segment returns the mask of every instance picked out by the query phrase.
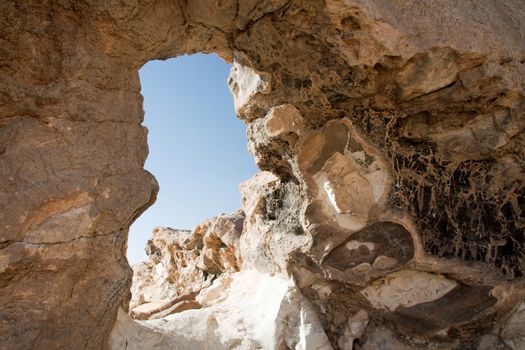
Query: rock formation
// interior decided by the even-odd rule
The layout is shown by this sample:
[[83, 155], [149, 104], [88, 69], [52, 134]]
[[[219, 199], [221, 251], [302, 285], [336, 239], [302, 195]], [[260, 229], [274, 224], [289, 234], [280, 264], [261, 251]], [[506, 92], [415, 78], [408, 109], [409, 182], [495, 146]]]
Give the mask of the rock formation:
[[[103, 348], [262, 349], [525, 349], [525, 185], [525, 5], [521, 0], [435, 1], [386, 0], [104, 1], [43, 0], [36, 2], [7, 0], [0, 3], [0, 347], [7, 349], [99, 349]], [[149, 247], [158, 270], [160, 286], [133, 299], [132, 309], [170, 298], [169, 304], [144, 306], [140, 317], [151, 319], [134, 322], [128, 315], [132, 272], [125, 257], [128, 227], [155, 199], [158, 188], [154, 178], [143, 169], [147, 148], [138, 70], [148, 60], [165, 59], [198, 52], [215, 53], [234, 64], [229, 82], [238, 116], [249, 125], [248, 144], [262, 172], [242, 186], [243, 228], [236, 227], [232, 236], [222, 237], [210, 222], [192, 233], [176, 232], [173, 249], [159, 238], [172, 231], [160, 230]], [[241, 219], [222, 218], [224, 225]], [[196, 299], [176, 299], [194, 293]]]
[[149, 241], [146, 249], [150, 260], [133, 265], [134, 274], [131, 292], [130, 313], [136, 319], [156, 318], [188, 308], [201, 307], [195, 300], [195, 295], [204, 288], [209, 287], [213, 281], [224, 272], [231, 273], [239, 271], [241, 260], [238, 247], [244, 219], [241, 212], [230, 215], [224, 215], [214, 218], [199, 225], [192, 231], [177, 230], [157, 227], [153, 233], [153, 239]]

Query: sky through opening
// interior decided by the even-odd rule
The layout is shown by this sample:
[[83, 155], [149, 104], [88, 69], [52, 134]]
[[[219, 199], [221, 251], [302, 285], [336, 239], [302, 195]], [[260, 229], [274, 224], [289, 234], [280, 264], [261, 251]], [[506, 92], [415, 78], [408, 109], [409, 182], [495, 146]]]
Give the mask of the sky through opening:
[[160, 190], [156, 203], [140, 216], [130, 228], [128, 247], [128, 259], [131, 264], [146, 259], [144, 247], [155, 226], [163, 226], [182, 229], [191, 229], [204, 219], [223, 213], [228, 213], [240, 208], [239, 184], [255, 174], [257, 170], [252, 156], [248, 153], [246, 145], [246, 125], [235, 116], [232, 97], [226, 83], [231, 66], [215, 55], [198, 54], [190, 56], [184, 56], [164, 61], [150, 61], [139, 71], [144, 101], [145, 118], [143, 123], [149, 130], [148, 138], [149, 154], [144, 167], [158, 179]]

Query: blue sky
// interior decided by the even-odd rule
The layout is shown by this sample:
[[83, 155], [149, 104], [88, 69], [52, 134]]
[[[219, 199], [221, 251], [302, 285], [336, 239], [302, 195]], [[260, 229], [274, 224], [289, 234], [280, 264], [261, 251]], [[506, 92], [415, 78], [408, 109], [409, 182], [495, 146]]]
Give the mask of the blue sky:
[[221, 213], [227, 213], [240, 208], [239, 183], [254, 175], [257, 170], [252, 156], [248, 153], [246, 145], [246, 125], [235, 116], [232, 98], [226, 84], [230, 66], [215, 55], [197, 55], [179, 57], [165, 61], [150, 61], [140, 71], [140, 75], [145, 113], [144, 124], [149, 130], [148, 138], [149, 154], [145, 166], [157, 179], [161, 188], [156, 203], [138, 218], [129, 231], [128, 258], [131, 263], [146, 259], [144, 247], [155, 226], [168, 226], [173, 228], [190, 229], [203, 220]]

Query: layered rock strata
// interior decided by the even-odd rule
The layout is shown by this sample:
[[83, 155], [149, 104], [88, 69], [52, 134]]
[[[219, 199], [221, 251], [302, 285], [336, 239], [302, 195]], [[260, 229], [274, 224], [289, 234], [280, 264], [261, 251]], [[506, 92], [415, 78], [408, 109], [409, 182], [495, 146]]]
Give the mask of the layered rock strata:
[[[227, 348], [306, 348], [325, 338], [331, 348], [452, 349], [523, 348], [525, 190], [524, 182], [525, 126], [525, 5], [520, 0], [449, 1], [368, 0], [152, 1], [54, 1], [24, 2], [9, 0], [0, 3], [0, 345], [7, 349], [33, 349], [135, 347], [147, 340], [182, 348], [206, 348], [208, 343]], [[132, 272], [125, 257], [128, 227], [155, 199], [158, 185], [143, 168], [147, 150], [138, 69], [150, 59], [164, 59], [197, 52], [216, 53], [233, 64], [230, 84], [239, 117], [249, 125], [248, 144], [263, 173], [244, 185], [243, 207], [246, 217], [239, 240], [239, 270], [216, 304], [147, 321], [169, 329], [168, 336], [127, 319]], [[246, 294], [253, 289], [258, 280], [269, 291], [252, 305]], [[252, 310], [268, 298], [268, 310], [254, 312], [227, 313], [238, 304], [240, 310]], [[194, 282], [179, 269], [171, 275], [184, 280], [183, 289], [192, 290]], [[277, 327], [281, 307], [290, 327]], [[206, 269], [226, 269], [214, 257]], [[271, 337], [264, 337], [256, 331], [263, 323]], [[185, 255], [197, 254], [180, 246]], [[176, 328], [185, 322], [193, 327]]]

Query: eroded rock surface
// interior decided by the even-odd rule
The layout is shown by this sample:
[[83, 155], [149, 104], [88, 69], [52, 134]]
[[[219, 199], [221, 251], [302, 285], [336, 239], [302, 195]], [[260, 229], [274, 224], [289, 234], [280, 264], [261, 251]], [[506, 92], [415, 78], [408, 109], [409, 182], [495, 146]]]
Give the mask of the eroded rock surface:
[[130, 302], [130, 314], [137, 319], [144, 319], [157, 318], [188, 309], [198, 308], [202, 305], [194, 299], [202, 289], [210, 286], [213, 281], [223, 273], [233, 273], [239, 271], [242, 264], [239, 249], [239, 242], [244, 220], [244, 214], [240, 211], [229, 215], [222, 215], [203, 222], [191, 231], [180, 230], [158, 227], [154, 229], [152, 239], [147, 243], [146, 250], [149, 260], [137, 263], [132, 267], [134, 271], [132, 289], [132, 298]]
[[[54, 1], [24, 2], [9, 0], [0, 3], [0, 305], [0, 346], [7, 349], [112, 348], [237, 348], [475, 349], [522, 348], [525, 253], [525, 131], [525, 5], [521, 0], [439, 1], [378, 0], [138, 1]], [[170, 243], [153, 240], [151, 253], [159, 270], [155, 280], [133, 299], [133, 309], [166, 297], [175, 303], [155, 309], [154, 304], [141, 315], [160, 317], [135, 323], [127, 316], [132, 272], [125, 258], [128, 226], [155, 200], [158, 185], [143, 168], [147, 152], [138, 69], [150, 59], [164, 59], [197, 52], [216, 53], [234, 65], [229, 83], [239, 117], [249, 125], [248, 145], [262, 173], [242, 186], [245, 218], [237, 247], [220, 235], [205, 236], [213, 225], [202, 229], [200, 236], [179, 231], [177, 249], [169, 253]], [[199, 308], [178, 312], [178, 303], [192, 301]], [[205, 250], [184, 245], [188, 236]], [[195, 299], [175, 300], [196, 292]], [[153, 272], [144, 266], [143, 278]]]

